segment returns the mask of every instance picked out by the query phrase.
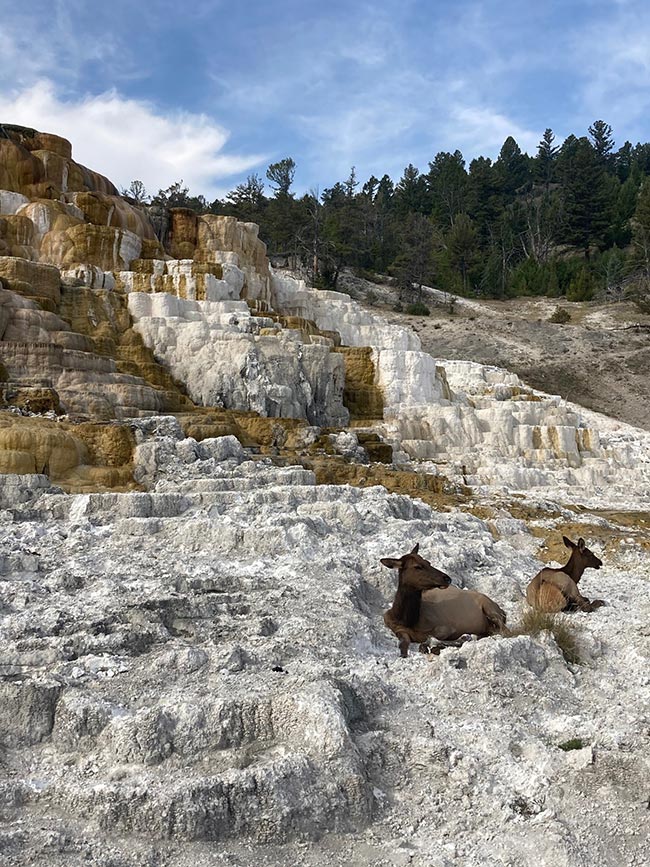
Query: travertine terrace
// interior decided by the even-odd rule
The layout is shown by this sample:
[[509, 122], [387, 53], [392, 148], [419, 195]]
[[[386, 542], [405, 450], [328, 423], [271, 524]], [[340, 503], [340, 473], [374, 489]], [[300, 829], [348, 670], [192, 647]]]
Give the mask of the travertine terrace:
[[[422, 350], [417, 335], [364, 310], [344, 294], [318, 291], [270, 268], [255, 225], [179, 209], [151, 213], [126, 201], [107, 179], [77, 164], [64, 139], [24, 128], [0, 126], [0, 350], [3, 410], [0, 414], [0, 498], [0, 857], [15, 865], [332, 865], [443, 867], [638, 865], [648, 862], [649, 734], [647, 504], [650, 482], [650, 434], [537, 391], [504, 369], [435, 357]], [[478, 589], [500, 602], [513, 625], [522, 615], [526, 582], [557, 552], [562, 533], [584, 536], [605, 567], [584, 579], [585, 593], [608, 601], [597, 613], [571, 615], [580, 662], [567, 661], [550, 633], [492, 638], [402, 660], [381, 616], [395, 592], [394, 576], [378, 560], [403, 554], [415, 545], [458, 586]], [[423, 489], [430, 503], [371, 483], [382, 476], [398, 491]], [[330, 474], [356, 484], [323, 484]]]

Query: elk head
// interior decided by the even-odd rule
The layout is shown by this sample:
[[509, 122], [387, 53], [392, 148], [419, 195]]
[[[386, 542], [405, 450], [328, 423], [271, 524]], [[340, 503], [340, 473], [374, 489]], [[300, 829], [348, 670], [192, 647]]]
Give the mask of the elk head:
[[423, 591], [428, 589], [448, 587], [451, 583], [451, 578], [445, 573], [433, 567], [431, 563], [418, 554], [420, 544], [416, 544], [411, 552], [399, 558], [384, 558], [380, 560], [383, 566], [393, 569], [398, 569], [398, 579], [400, 588]]

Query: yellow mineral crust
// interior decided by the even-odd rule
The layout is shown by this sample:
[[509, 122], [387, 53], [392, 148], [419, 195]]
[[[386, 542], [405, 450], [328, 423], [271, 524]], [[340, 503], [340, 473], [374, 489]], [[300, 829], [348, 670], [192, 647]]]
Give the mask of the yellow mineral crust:
[[137, 235], [142, 239], [146, 239], [152, 241], [156, 240], [151, 223], [146, 214], [141, 210], [131, 205], [121, 197], [108, 195], [96, 192], [79, 192], [73, 194], [71, 198], [74, 204], [82, 213], [86, 222], [99, 226], [110, 226], [116, 228], [125, 229]]
[[33, 222], [25, 216], [13, 215], [0, 217], [0, 255], [19, 257], [30, 260], [36, 259], [35, 244], [35, 228]]
[[378, 385], [372, 349], [368, 347], [337, 347], [334, 351], [338, 352], [343, 355], [345, 363], [345, 375], [344, 404], [350, 413], [351, 420], [364, 419], [382, 419], [384, 406], [382, 390]]
[[[58, 313], [50, 312], [31, 299], [47, 300], [43, 295], [37, 296], [37, 278], [41, 278], [40, 292], [45, 294], [48, 280], [55, 275], [58, 292], [58, 269], [22, 260], [0, 259], [0, 266], [18, 265], [18, 276], [27, 277], [32, 283], [16, 280], [14, 272], [6, 283], [22, 292], [0, 289], [0, 356], [5, 383], [4, 402], [32, 411], [51, 409], [103, 419], [130, 417], [152, 412], [173, 412], [189, 408], [192, 404], [132, 328], [124, 297], [117, 293], [92, 290], [86, 287], [65, 287], [57, 303], [51, 302]], [[38, 393], [33, 388], [46, 389]]]
[[0, 258], [0, 279], [5, 287], [25, 297], [40, 301], [50, 302], [57, 306], [60, 299], [60, 275], [57, 268], [43, 263], [33, 262], [21, 257], [6, 256]]
[[43, 239], [41, 247], [41, 260], [63, 269], [70, 269], [79, 265], [93, 265], [105, 271], [119, 271], [128, 269], [132, 260], [139, 257], [142, 249], [142, 241], [137, 235], [125, 229], [120, 229], [109, 226], [100, 226], [81, 222], [61, 232], [49, 232]]
[[79, 424], [34, 417], [24, 417], [5, 412], [0, 414], [0, 473], [46, 473], [53, 483], [73, 492], [106, 488], [134, 488], [132, 460], [135, 442], [132, 430], [127, 425], [92, 423]]
[[9, 138], [0, 137], [0, 188], [21, 193], [31, 198], [39, 197], [57, 199], [62, 193], [88, 191], [93, 191], [110, 195], [118, 195], [118, 191], [108, 179], [72, 160], [70, 142], [63, 138], [24, 127], [20, 127], [4, 124], [1, 131]]
[[0, 138], [0, 188], [24, 194], [29, 197], [35, 197], [43, 194], [43, 190], [48, 186], [45, 182], [45, 172], [43, 164], [27, 150], [9, 139]]

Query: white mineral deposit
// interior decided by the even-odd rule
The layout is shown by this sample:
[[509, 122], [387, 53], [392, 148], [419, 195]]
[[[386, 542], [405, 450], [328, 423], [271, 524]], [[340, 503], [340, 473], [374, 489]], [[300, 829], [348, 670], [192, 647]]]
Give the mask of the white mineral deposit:
[[[638, 867], [650, 863], [648, 828], [650, 788], [650, 610], [647, 509], [650, 492], [650, 433], [532, 388], [509, 370], [425, 353], [414, 330], [387, 321], [340, 292], [317, 291], [290, 274], [272, 271], [255, 224], [175, 208], [165, 248], [145, 211], [122, 198], [108, 180], [74, 162], [66, 140], [29, 130], [30, 151], [9, 137], [0, 139], [6, 190], [0, 190], [0, 327], [4, 392], [23, 387], [47, 392], [57, 408], [40, 414], [6, 401], [0, 449], [8, 471], [0, 479], [0, 861], [14, 867], [172, 867], [264, 865], [462, 867]], [[422, 555], [460, 587], [485, 592], [504, 609], [514, 632], [400, 658], [396, 638], [382, 622], [396, 590], [396, 575], [379, 562], [406, 554], [418, 543]], [[608, 604], [594, 612], [565, 615], [576, 644], [569, 654], [549, 629], [518, 635], [527, 586], [562, 526], [570, 526], [605, 563], [585, 573], [580, 590]], [[300, 424], [293, 455], [242, 443], [233, 436], [186, 437], [172, 402], [195, 411], [224, 410]], [[380, 396], [377, 417], [352, 418], [348, 348], [368, 348], [362, 388]], [[409, 477], [411, 497], [373, 484], [363, 433], [392, 446], [393, 462], [381, 471]], [[51, 478], [86, 467], [103, 447], [109, 457], [101, 483], [65, 492]], [[110, 481], [119, 451], [106, 446], [115, 427], [126, 428], [128, 484]], [[357, 471], [355, 485], [316, 484], [326, 462]], [[455, 500], [417, 499], [432, 477], [457, 495]], [[83, 444], [72, 433], [95, 422]]]

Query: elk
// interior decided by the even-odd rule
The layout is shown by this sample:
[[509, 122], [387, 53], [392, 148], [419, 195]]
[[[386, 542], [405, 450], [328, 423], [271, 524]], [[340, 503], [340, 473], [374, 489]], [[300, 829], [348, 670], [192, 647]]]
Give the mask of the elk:
[[577, 586], [586, 568], [600, 569], [602, 562], [586, 545], [583, 538], [579, 538], [577, 544], [563, 536], [564, 545], [572, 551], [567, 563], [559, 568], [545, 567], [534, 577], [527, 587], [526, 596], [528, 603], [532, 607], [545, 612], [552, 613], [563, 611], [578, 610], [590, 612], [606, 604], [603, 600], [597, 599], [591, 601], [581, 594]]
[[478, 592], [450, 587], [451, 581], [450, 577], [434, 567], [418, 554], [419, 544], [411, 552], [399, 558], [383, 558], [380, 562], [386, 567], [398, 570], [398, 586], [392, 606], [384, 615], [384, 623], [398, 638], [401, 657], [407, 657], [410, 643], [415, 642], [420, 643], [420, 649], [426, 652], [428, 639], [432, 637], [442, 642], [453, 642], [466, 635], [474, 634], [480, 637], [502, 632], [505, 626], [506, 616], [502, 609], [488, 597]]

